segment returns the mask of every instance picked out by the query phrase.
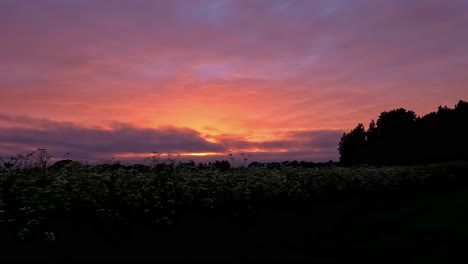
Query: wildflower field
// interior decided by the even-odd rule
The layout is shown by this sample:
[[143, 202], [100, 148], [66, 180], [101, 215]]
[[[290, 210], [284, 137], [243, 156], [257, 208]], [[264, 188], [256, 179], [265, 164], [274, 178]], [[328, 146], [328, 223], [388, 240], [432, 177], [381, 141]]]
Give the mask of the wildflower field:
[[261, 166], [221, 169], [214, 166], [197, 166], [193, 164], [162, 164], [125, 166], [118, 164], [91, 165], [73, 161], [51, 166], [39, 163], [16, 163], [10, 160], [1, 162], [0, 171], [0, 239], [2, 251], [0, 260], [85, 260], [94, 259], [211, 260], [241, 261], [273, 260], [330, 262], [353, 259], [377, 261], [381, 263], [408, 262], [438, 262], [462, 258], [468, 245], [468, 162], [462, 161], [411, 166], [377, 167], [366, 166], [342, 167], [334, 165], [318, 168], [309, 168], [279, 165], [274, 167]]

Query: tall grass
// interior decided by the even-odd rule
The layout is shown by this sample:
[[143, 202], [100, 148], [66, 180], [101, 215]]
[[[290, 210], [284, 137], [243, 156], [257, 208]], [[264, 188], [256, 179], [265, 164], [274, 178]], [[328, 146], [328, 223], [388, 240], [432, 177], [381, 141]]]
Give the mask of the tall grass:
[[245, 168], [243, 167], [220, 170], [214, 166], [201, 167], [193, 163], [160, 162], [159, 156], [150, 157], [151, 165], [124, 166], [117, 163], [111, 164], [90, 165], [71, 161], [47, 167], [50, 156], [42, 149], [32, 153], [13, 157], [0, 163], [0, 224], [6, 226], [9, 231], [14, 230], [17, 240], [25, 240], [39, 236], [45, 241], [54, 241], [54, 228], [51, 224], [55, 219], [80, 216], [90, 217], [103, 226], [124, 225], [136, 222], [142, 222], [163, 227], [177, 224], [177, 216], [187, 210], [247, 210], [252, 210], [266, 203], [289, 203], [326, 201], [356, 197], [364, 199], [373, 199], [381, 197], [395, 197], [455, 187], [467, 182], [468, 162], [462, 161], [426, 165], [398, 167], [368, 167], [370, 166], [310, 168], [278, 166], [272, 170], [261, 166]]

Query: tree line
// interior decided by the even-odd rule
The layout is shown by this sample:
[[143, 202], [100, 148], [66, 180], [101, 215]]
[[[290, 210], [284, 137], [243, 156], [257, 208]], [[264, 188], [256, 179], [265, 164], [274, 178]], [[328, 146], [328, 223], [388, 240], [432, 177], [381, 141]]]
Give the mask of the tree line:
[[401, 108], [381, 113], [376, 122], [372, 119], [366, 131], [364, 124], [360, 123], [348, 133], [344, 133], [339, 143], [340, 163], [344, 165], [370, 164], [377, 165], [403, 165], [446, 161], [453, 160], [468, 160], [468, 102], [460, 100], [453, 109], [439, 106], [437, 111], [421, 116], [416, 116], [415, 112]]

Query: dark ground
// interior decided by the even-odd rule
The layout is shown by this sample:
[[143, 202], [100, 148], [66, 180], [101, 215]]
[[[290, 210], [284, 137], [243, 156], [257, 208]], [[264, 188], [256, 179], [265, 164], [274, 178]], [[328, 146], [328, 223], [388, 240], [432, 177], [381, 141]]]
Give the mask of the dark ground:
[[3, 245], [0, 261], [42, 260], [53, 261], [74, 261], [81, 262], [93, 260], [108, 261], [132, 260], [240, 262], [251, 262], [264, 261], [332, 263], [354, 261], [380, 263], [468, 263], [468, 188], [465, 187], [436, 193], [399, 198], [375, 200], [351, 199], [316, 203], [292, 204], [264, 204], [250, 210], [218, 212], [208, 211], [203, 212], [191, 211], [179, 216], [174, 225], [157, 229], [147, 227], [143, 224], [114, 227], [108, 230], [96, 229], [91, 220], [85, 218], [57, 219], [51, 225], [55, 226], [56, 242], [48, 245], [43, 243], [26, 242]]

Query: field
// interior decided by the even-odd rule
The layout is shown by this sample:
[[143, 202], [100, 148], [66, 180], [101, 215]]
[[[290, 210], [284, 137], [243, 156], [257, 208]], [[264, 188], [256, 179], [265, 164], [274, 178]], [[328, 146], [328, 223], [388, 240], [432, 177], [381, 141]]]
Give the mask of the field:
[[155, 164], [147, 166], [122, 166], [118, 164], [90, 165], [74, 162], [65, 163], [60, 166], [46, 166], [4, 163], [0, 170], [1, 199], [0, 204], [1, 260], [145, 260], [179, 260], [228, 261], [241, 262], [263, 260], [334, 262], [357, 260], [384, 263], [432, 263], [451, 262], [462, 259], [468, 246], [468, 161], [456, 161], [444, 163], [411, 166], [379, 167], [362, 166], [350, 167], [331, 166], [318, 168], [286, 166], [219, 169], [213, 166], [197, 166], [193, 164]]

